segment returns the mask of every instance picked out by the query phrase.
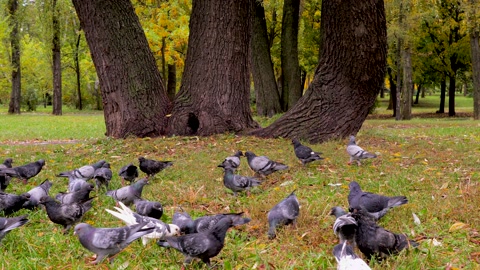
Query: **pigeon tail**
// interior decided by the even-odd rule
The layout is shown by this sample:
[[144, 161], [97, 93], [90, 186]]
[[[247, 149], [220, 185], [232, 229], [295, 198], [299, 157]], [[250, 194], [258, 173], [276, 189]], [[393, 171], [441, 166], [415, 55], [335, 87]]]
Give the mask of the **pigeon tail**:
[[391, 208], [402, 205], [408, 203], [408, 199], [404, 196], [398, 196], [394, 197], [391, 197], [389, 201], [388, 202], [388, 207]]

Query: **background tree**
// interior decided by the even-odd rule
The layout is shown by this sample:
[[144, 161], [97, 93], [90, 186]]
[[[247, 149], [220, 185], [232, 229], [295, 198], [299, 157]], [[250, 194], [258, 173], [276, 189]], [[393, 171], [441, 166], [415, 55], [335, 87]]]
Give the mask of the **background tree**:
[[10, 22], [10, 26], [11, 60], [11, 68], [12, 66], [11, 79], [12, 85], [11, 96], [8, 113], [13, 114], [20, 114], [21, 87], [21, 73], [20, 50], [20, 30], [19, 26], [18, 11], [19, 5], [17, 0], [8, 0], [8, 7]]
[[322, 1], [321, 31], [321, 53], [319, 63], [313, 80], [306, 92], [295, 106], [267, 128], [256, 130], [252, 134], [265, 137], [284, 137], [305, 139], [313, 143], [317, 143], [336, 138], [342, 138], [357, 132], [361, 127], [382, 86], [385, 73], [386, 51], [387, 44], [386, 37], [386, 25], [384, 3], [380, 0], [359, 1]]
[[53, 115], [62, 115], [62, 79], [61, 52], [60, 29], [60, 24], [58, 16], [57, 0], [52, 0], [52, 30], [53, 34], [52, 41], [52, 52], [53, 86]]
[[190, 19], [190, 32], [184, 73], [180, 90], [177, 95], [169, 124], [169, 135], [208, 135], [226, 132], [236, 132], [259, 126], [252, 119], [249, 104], [249, 95], [250, 91], [249, 76], [250, 72], [248, 63], [250, 32], [250, 0], [232, 0], [226, 1], [194, 0], [192, 4], [192, 11]]
[[480, 27], [479, 18], [480, 14], [478, 1], [474, 0], [469, 0], [468, 11], [468, 21], [469, 27], [470, 47], [471, 52], [472, 72], [473, 83], [474, 113], [474, 120], [480, 120], [480, 41]]
[[73, 2], [83, 30], [87, 39], [99, 79], [102, 92], [106, 125], [107, 131], [106, 136], [121, 138], [131, 135], [140, 137], [151, 136], [158, 136], [165, 133], [166, 122], [170, 104], [165, 92], [160, 74], [139, 21], [129, 0], [113, 0], [109, 1], [91, 0], [74, 0]]

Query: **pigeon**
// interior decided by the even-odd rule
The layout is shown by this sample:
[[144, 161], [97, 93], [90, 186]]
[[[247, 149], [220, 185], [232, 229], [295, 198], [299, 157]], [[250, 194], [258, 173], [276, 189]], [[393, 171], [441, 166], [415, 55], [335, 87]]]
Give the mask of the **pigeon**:
[[40, 185], [34, 188], [27, 192], [28, 194], [29, 192], [30, 196], [29, 200], [24, 203], [23, 208], [30, 209], [37, 207], [41, 198], [49, 195], [49, 191], [52, 185], [52, 181], [51, 183], [48, 179], [43, 181]]
[[68, 190], [69, 192], [73, 192], [78, 191], [90, 185], [86, 180], [82, 179], [75, 178], [74, 176], [70, 176], [68, 177], [69, 181], [68, 186]]
[[268, 157], [264, 156], [256, 156], [253, 152], [247, 151], [245, 154], [247, 158], [249, 167], [257, 174], [264, 176], [268, 175], [276, 171], [288, 169], [288, 166], [271, 160]]
[[227, 219], [232, 221], [232, 226], [237, 226], [245, 224], [251, 221], [251, 219], [243, 217], [243, 211], [238, 213], [229, 213], [212, 215], [208, 215], [200, 217], [194, 220], [193, 225], [193, 232], [196, 233], [210, 230], [218, 223], [223, 219]]
[[22, 215], [24, 216], [21, 216], [9, 218], [0, 217], [0, 242], [1, 242], [8, 232], [23, 225], [28, 222], [27, 215]]
[[78, 236], [79, 240], [83, 247], [96, 254], [96, 259], [91, 263], [97, 264], [103, 261], [104, 258], [108, 256], [110, 262], [112, 261], [114, 256], [126, 247], [132, 242], [146, 234], [151, 233], [155, 228], [147, 226], [146, 222], [117, 228], [96, 228], [86, 223], [77, 224], [74, 229], [74, 233]]
[[91, 165], [86, 165], [74, 170], [70, 171], [62, 172], [57, 175], [59, 177], [72, 177], [78, 179], [82, 179], [86, 181], [92, 178], [93, 178], [95, 171], [99, 168], [101, 168], [106, 161], [105, 160], [101, 160]]
[[13, 177], [20, 179], [25, 183], [23, 184], [27, 184], [27, 180], [37, 175], [42, 169], [45, 164], [45, 160], [41, 159], [40, 160], [20, 166], [17, 167], [0, 169], [0, 174], [4, 174], [8, 176]]
[[88, 184], [88, 185], [76, 191], [67, 193], [63, 192], [58, 193], [55, 197], [60, 203], [64, 204], [68, 204], [81, 202], [90, 199], [90, 193], [94, 188], [92, 184]]
[[109, 183], [112, 178], [112, 172], [110, 168], [110, 164], [106, 161], [101, 167], [95, 170], [93, 177], [95, 180], [97, 189], [101, 189], [101, 186], [105, 186], [108, 191], [108, 187]]
[[173, 162], [171, 161], [159, 161], [155, 160], [147, 159], [143, 157], [138, 158], [139, 162], [139, 166], [141, 171], [147, 174], [147, 177], [151, 177], [168, 167], [173, 166]]
[[194, 233], [195, 231], [194, 226], [194, 222], [190, 215], [182, 210], [182, 212], [174, 212], [172, 219], [172, 223], [176, 225], [180, 228], [181, 233], [185, 234]]
[[180, 235], [180, 228], [174, 224], [167, 224], [157, 219], [140, 215], [134, 212], [129, 208], [123, 204], [124, 203], [119, 202], [120, 207], [114, 207], [116, 211], [106, 209], [107, 212], [120, 219], [125, 222], [128, 226], [140, 223], [144, 223], [148, 227], [152, 227], [153, 229], [151, 232], [142, 236], [142, 241], [143, 245], [146, 245], [150, 239], [163, 239], [168, 236]]
[[281, 226], [292, 224], [294, 227], [296, 224], [296, 220], [299, 214], [299, 201], [293, 191], [291, 194], [272, 208], [268, 213], [267, 218], [268, 216], [269, 228], [268, 235], [269, 239], [274, 239], [276, 236], [276, 229]]
[[234, 153], [235, 154], [224, 159], [224, 161], [217, 167], [223, 167], [226, 165], [230, 165], [234, 171], [239, 167], [241, 163], [240, 158], [242, 156], [244, 156], [242, 151], [238, 151]]
[[363, 209], [356, 209], [352, 215], [358, 224], [355, 241], [359, 249], [367, 258], [371, 258], [373, 256], [383, 259], [392, 254], [395, 254], [411, 246], [414, 247], [419, 246], [415, 241], [407, 239], [406, 235], [393, 233], [381, 227], [375, 222], [375, 218]]
[[124, 184], [125, 180], [131, 183], [132, 182], [136, 181], [135, 180], [139, 175], [137, 166], [136, 166], [131, 163], [127, 165], [122, 167], [118, 173], [119, 175], [122, 179], [122, 186], [124, 186]]
[[190, 263], [195, 258], [200, 258], [209, 268], [211, 265], [210, 259], [218, 255], [223, 248], [226, 234], [229, 228], [233, 226], [232, 219], [221, 219], [221, 220], [208, 230], [196, 233], [188, 234], [176, 237], [166, 237], [166, 241], [161, 241], [157, 242], [158, 245], [164, 247], [171, 247], [181, 252], [185, 257], [184, 264]]
[[139, 199], [141, 198], [141, 194], [144, 186], [148, 184], [148, 179], [144, 178], [135, 182], [129, 186], [127, 186], [114, 190], [107, 191], [106, 195], [112, 197], [115, 201], [119, 202], [120, 201], [126, 205], [129, 206], [133, 203], [135, 199]]
[[333, 253], [337, 262], [337, 270], [370, 270], [371, 268], [360, 258], [355, 254], [353, 248], [345, 242], [338, 244], [333, 248]]
[[9, 215], [13, 213], [18, 211], [23, 208], [24, 203], [28, 201], [30, 197], [30, 193], [24, 193], [20, 195], [12, 194], [1, 192], [0, 193], [0, 211], [3, 211], [5, 215]]
[[93, 198], [88, 199], [87, 201], [79, 202], [80, 203], [63, 204], [59, 202], [48, 196], [46, 196], [41, 199], [39, 203], [44, 205], [48, 216], [51, 221], [64, 227], [63, 233], [66, 234], [71, 227], [73, 225], [81, 220], [84, 215], [92, 206], [91, 201], [92, 203]]
[[[12, 178], [4, 173], [0, 173], [0, 191], [5, 191], [9, 184], [11, 179]], [[12, 162], [13, 162], [11, 158], [6, 158], [2, 164], [0, 164], [0, 169], [12, 168]]]
[[261, 184], [261, 182], [255, 178], [238, 175], [234, 174], [233, 162], [227, 160], [222, 163], [217, 167], [222, 167], [224, 170], [223, 184], [229, 189], [233, 191], [235, 197], [238, 191], [239, 192], [246, 190], [248, 191], [251, 187], [257, 186]]
[[139, 215], [151, 217], [156, 219], [160, 219], [162, 217], [163, 213], [163, 208], [160, 202], [151, 201], [142, 199], [136, 199], [134, 200], [135, 210]]
[[348, 163], [350, 165], [353, 161], [357, 161], [357, 165], [361, 165], [360, 159], [376, 158], [378, 156], [375, 154], [373, 154], [366, 151], [357, 145], [355, 141], [355, 136], [351, 135], [350, 138], [349, 142], [346, 149], [348, 154], [350, 155], [350, 159]]
[[292, 139], [292, 143], [294, 147], [294, 152], [297, 158], [301, 161], [304, 166], [307, 164], [316, 160], [320, 160], [325, 159], [319, 155], [323, 154], [320, 152], [315, 152], [309, 147], [301, 144], [297, 139]]
[[339, 239], [340, 243], [347, 242], [351, 245], [355, 247], [355, 236], [357, 228], [357, 223], [353, 217], [348, 213], [344, 211], [341, 207], [336, 206], [331, 209], [330, 215], [335, 215], [336, 219], [333, 227], [334, 233]]
[[368, 192], [363, 192], [359, 185], [356, 181], [352, 181], [349, 185], [350, 192], [348, 198], [350, 212], [352, 212], [352, 209], [359, 209], [362, 205], [366, 210], [366, 211], [377, 219], [377, 220], [384, 216], [391, 208], [402, 205], [408, 203], [408, 199], [404, 196], [389, 197]]

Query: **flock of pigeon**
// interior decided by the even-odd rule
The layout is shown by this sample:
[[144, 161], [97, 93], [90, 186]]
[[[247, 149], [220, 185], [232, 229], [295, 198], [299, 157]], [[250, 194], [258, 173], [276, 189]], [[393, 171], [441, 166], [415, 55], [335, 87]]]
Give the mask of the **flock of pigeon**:
[[[53, 198], [48, 195], [52, 182], [46, 180], [26, 193], [18, 195], [4, 192], [13, 176], [25, 183], [40, 172], [45, 164], [43, 160], [12, 168], [12, 159], [8, 158], [0, 166], [0, 212], [7, 216], [12, 214], [23, 208], [34, 209], [43, 204], [48, 217], [52, 222], [63, 226], [63, 232], [67, 233], [74, 225], [74, 231], [83, 247], [95, 254], [96, 258], [92, 263], [97, 264], [107, 258], [111, 261], [113, 257], [136, 239], [141, 238], [144, 246], [153, 238], [160, 247], [174, 248], [185, 255], [185, 265], [197, 257], [210, 267], [210, 259], [218, 255], [224, 246], [225, 236], [229, 228], [242, 225], [252, 221], [241, 213], [231, 213], [203, 216], [194, 220], [185, 212], [175, 212], [170, 225], [160, 220], [163, 210], [161, 203], [142, 199], [142, 188], [148, 184], [148, 179], [168, 167], [172, 166], [174, 162], [153, 160], [139, 157], [139, 169], [147, 176], [137, 180], [139, 174], [137, 166], [129, 164], [121, 168], [118, 174], [122, 179], [122, 187], [114, 190], [108, 189], [112, 174], [109, 163], [104, 160], [69, 171], [61, 172], [56, 176], [68, 178], [68, 192], [60, 192]], [[373, 257], [380, 259], [417, 244], [402, 234], [395, 234], [381, 227], [377, 223], [390, 209], [409, 202], [405, 196], [389, 197], [362, 191], [358, 183], [353, 181], [349, 185], [350, 191], [348, 198], [349, 206], [348, 213], [338, 206], [332, 208], [331, 212], [336, 218], [332, 229], [339, 239], [339, 244], [332, 249], [338, 264], [337, 269], [370, 269], [368, 265], [354, 253], [355, 246], [369, 259]], [[262, 184], [262, 179], [277, 171], [288, 169], [287, 165], [271, 160], [265, 156], [258, 156], [249, 151], [244, 152], [238, 151], [233, 155], [228, 157], [219, 165], [224, 171], [223, 184], [237, 196], [239, 192], [249, 192], [249, 189]], [[85, 223], [80, 223], [83, 216], [91, 208], [94, 197], [89, 197], [95, 186], [87, 181], [94, 179], [97, 190], [106, 189], [106, 195], [112, 197], [116, 202], [116, 206], [106, 211], [124, 222], [127, 226], [114, 228], [98, 228]], [[268, 239], [276, 238], [276, 230], [280, 227], [291, 224], [295, 226], [301, 208], [294, 191], [268, 211]], [[321, 154], [293, 139], [294, 153], [304, 166], [311, 162], [322, 159]], [[375, 158], [376, 155], [365, 151], [355, 143], [355, 137], [351, 136], [346, 149], [350, 157], [349, 164], [355, 161], [359, 166], [362, 159]], [[27, 215], [15, 217], [0, 217], [0, 241], [10, 231], [28, 222]], [[240, 157], [245, 155], [249, 166], [255, 173], [254, 177], [243, 176], [235, 173], [240, 164]], [[129, 207], [135, 206], [135, 212]]]

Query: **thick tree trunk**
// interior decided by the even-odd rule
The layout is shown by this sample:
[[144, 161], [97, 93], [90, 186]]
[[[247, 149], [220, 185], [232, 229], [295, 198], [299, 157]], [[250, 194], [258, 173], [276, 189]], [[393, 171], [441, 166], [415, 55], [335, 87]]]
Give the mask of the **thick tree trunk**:
[[250, 0], [194, 0], [192, 4], [192, 11], [190, 19], [190, 32], [184, 73], [180, 90], [177, 95], [169, 124], [169, 135], [200, 135], [205, 136], [218, 133], [231, 132], [238, 132], [246, 129], [259, 127], [257, 123], [253, 120], [249, 106], [250, 84], [248, 59], [249, 55], [250, 25]]
[[106, 135], [118, 138], [123, 138], [129, 136], [147, 137], [158, 136], [166, 132], [167, 120], [166, 116], [169, 112], [170, 104], [159, 72], [138, 18], [130, 1], [126, 0], [72, 0], [86, 37], [98, 75], [103, 99], [105, 121], [107, 130]]
[[9, 0], [8, 5], [8, 9], [10, 17], [10, 25], [12, 30], [10, 34], [11, 52], [12, 78], [12, 86], [11, 97], [9, 105], [8, 114], [20, 114], [21, 88], [21, 73], [20, 50], [20, 46], [19, 25], [17, 13], [18, 7], [18, 0]]
[[448, 90], [449, 98], [449, 110], [448, 115], [451, 116], [455, 116], [455, 98], [456, 92], [455, 94], [456, 88], [456, 74], [455, 74], [449, 77], [449, 86]]
[[60, 30], [60, 23], [58, 19], [58, 13], [56, 3], [57, 5], [57, 0], [53, 0], [52, 8], [53, 12], [52, 19], [53, 36], [52, 43], [52, 63], [53, 85], [53, 115], [62, 115], [62, 92], [61, 53]]
[[322, 1], [321, 31], [322, 35], [322, 51], [314, 79], [305, 93], [296, 105], [270, 126], [264, 129], [256, 130], [252, 134], [265, 137], [283, 137], [305, 139], [312, 143], [322, 142], [331, 139], [344, 138], [359, 131], [382, 86], [385, 72], [387, 39], [385, 13], [383, 1], [379, 0], [371, 0], [359, 1], [350, 0], [346, 1]]
[[252, 18], [251, 54], [252, 71], [256, 100], [257, 115], [271, 117], [276, 114], [282, 112], [280, 101], [280, 97], [278, 91], [270, 53], [270, 47], [268, 41], [266, 20], [262, 1], [252, 0], [250, 1], [253, 5], [254, 14]]
[[470, 35], [470, 46], [471, 50], [472, 68], [473, 85], [474, 113], [474, 119], [479, 121], [480, 117], [480, 41], [479, 43], [480, 37], [480, 28], [477, 23], [477, 26], [471, 30]]
[[167, 88], [167, 93], [169, 100], [173, 102], [176, 94], [176, 75], [177, 77], [176, 71], [176, 67], [175, 63], [173, 64], [168, 64], [167, 67], [168, 71]]
[[403, 82], [402, 97], [401, 104], [402, 120], [411, 120], [412, 102], [412, 97], [414, 85], [413, 84], [413, 73], [412, 66], [410, 48], [406, 48], [402, 51], [403, 69], [404, 69], [403, 74]]
[[298, 54], [298, 34], [299, 24], [300, 0], [284, 0], [282, 24], [281, 45], [281, 54], [282, 84], [282, 90], [281, 101], [282, 109], [286, 111], [295, 105], [302, 95], [301, 78]]
[[81, 74], [79, 62], [79, 49], [81, 37], [81, 34], [78, 34], [77, 37], [76, 45], [75, 46], [74, 59], [76, 78], [76, 86], [78, 102], [77, 103], [77, 109], [82, 110], [83, 108], [81, 90]]
[[440, 101], [439, 110], [435, 112], [438, 113], [444, 113], [445, 102], [446, 86], [446, 79], [444, 78], [442, 78], [440, 85]]

